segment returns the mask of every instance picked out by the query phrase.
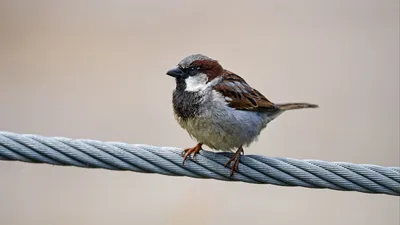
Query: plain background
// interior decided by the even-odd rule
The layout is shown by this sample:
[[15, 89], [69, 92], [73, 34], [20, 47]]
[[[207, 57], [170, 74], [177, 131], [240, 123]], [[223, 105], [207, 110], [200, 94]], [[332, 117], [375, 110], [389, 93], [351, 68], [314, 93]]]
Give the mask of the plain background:
[[[241, 75], [252, 85], [274, 102], [304, 101], [320, 104], [320, 109], [288, 112], [273, 121], [260, 137], [259, 141], [244, 151], [249, 154], [395, 166], [399, 166], [399, 5], [398, 0], [266, 1], [157, 1], [151, 0], [127, 1], [40, 1], [0, 0], [0, 130], [21, 133], [150, 144], [161, 146], [191, 147], [196, 143], [174, 121], [171, 104], [171, 93], [176, 83], [164, 73], [185, 56], [194, 53], [202, 53], [219, 60], [224, 67]], [[399, 225], [399, 197], [299, 188], [286, 188], [267, 185], [255, 185], [144, 174], [0, 161], [0, 225], [28, 225], [179, 224], [306, 224]]]

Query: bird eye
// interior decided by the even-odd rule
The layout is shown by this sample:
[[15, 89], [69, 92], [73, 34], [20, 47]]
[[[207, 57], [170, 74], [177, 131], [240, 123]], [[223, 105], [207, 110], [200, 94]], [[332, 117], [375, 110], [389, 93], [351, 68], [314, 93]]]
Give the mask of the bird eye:
[[189, 67], [189, 70], [192, 71], [197, 71], [201, 69], [201, 67], [197, 66], [199, 67]]
[[185, 69], [188, 75], [190, 76], [194, 76], [198, 74], [198, 71], [202, 68], [199, 66], [193, 66], [191, 67], [187, 67], [189, 68]]

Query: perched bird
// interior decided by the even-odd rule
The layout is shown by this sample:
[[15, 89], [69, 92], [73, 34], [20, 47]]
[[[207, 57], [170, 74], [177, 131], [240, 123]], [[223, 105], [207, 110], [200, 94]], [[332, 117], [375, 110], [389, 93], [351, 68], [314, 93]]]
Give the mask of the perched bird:
[[191, 137], [195, 138], [199, 142], [195, 147], [184, 149], [184, 154], [183, 165], [188, 156], [193, 155], [192, 159], [201, 149], [203, 144], [208, 146], [213, 149], [223, 151], [228, 151], [237, 150], [232, 157], [225, 165], [225, 168], [232, 163], [230, 175], [231, 177], [238, 168], [240, 157], [244, 152], [243, 147], [249, 146], [259, 135], [269, 122], [285, 111], [294, 109], [309, 108], [317, 108], [318, 106], [313, 104], [303, 103], [274, 104], [255, 89], [250, 86], [245, 80], [236, 74], [225, 69], [215, 60], [201, 54], [195, 54], [186, 57], [174, 68], [168, 71], [166, 74], [175, 78], [176, 82], [176, 87], [173, 93], [173, 103], [174, 115], [180, 126], [186, 130]]

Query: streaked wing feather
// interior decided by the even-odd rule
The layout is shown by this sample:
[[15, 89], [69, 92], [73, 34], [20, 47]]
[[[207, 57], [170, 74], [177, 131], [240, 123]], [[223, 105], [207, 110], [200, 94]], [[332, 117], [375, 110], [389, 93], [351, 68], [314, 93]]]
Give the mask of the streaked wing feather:
[[229, 106], [236, 109], [241, 110], [253, 111], [264, 112], [273, 112], [279, 110], [278, 106], [271, 102], [259, 92], [255, 89], [251, 88], [245, 81], [244, 79], [237, 75], [233, 73], [228, 71], [224, 71], [223, 80], [219, 84], [214, 87], [216, 91], [220, 92], [225, 98]]

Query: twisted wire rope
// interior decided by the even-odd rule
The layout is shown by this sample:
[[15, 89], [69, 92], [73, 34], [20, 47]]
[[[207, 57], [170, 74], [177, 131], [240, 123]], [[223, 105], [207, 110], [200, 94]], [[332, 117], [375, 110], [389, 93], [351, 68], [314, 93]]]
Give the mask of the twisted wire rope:
[[354, 164], [342, 162], [329, 162], [317, 160], [302, 160], [278, 157], [268, 157], [256, 155], [243, 155], [240, 160], [239, 171], [235, 173], [233, 177], [229, 179], [230, 169], [223, 167], [227, 160], [231, 157], [231, 153], [217, 153], [206, 151], [201, 151], [194, 160], [187, 160], [182, 167], [182, 149], [170, 147], [158, 147], [149, 145], [118, 143], [120, 142], [104, 142], [93, 140], [77, 140], [61, 137], [43, 137], [38, 135], [24, 134], [17, 134], [9, 132], [0, 132], [0, 160], [17, 161], [36, 163], [43, 163], [55, 165], [130, 171], [145, 173], [155, 173], [172, 176], [184, 176], [196, 178], [205, 178], [226, 181], [239, 181], [258, 184], [270, 184], [282, 186], [299, 186], [309, 188], [324, 188], [343, 191], [355, 191], [367, 193], [376, 193], [400, 196], [400, 167], [385, 167], [374, 165]]

